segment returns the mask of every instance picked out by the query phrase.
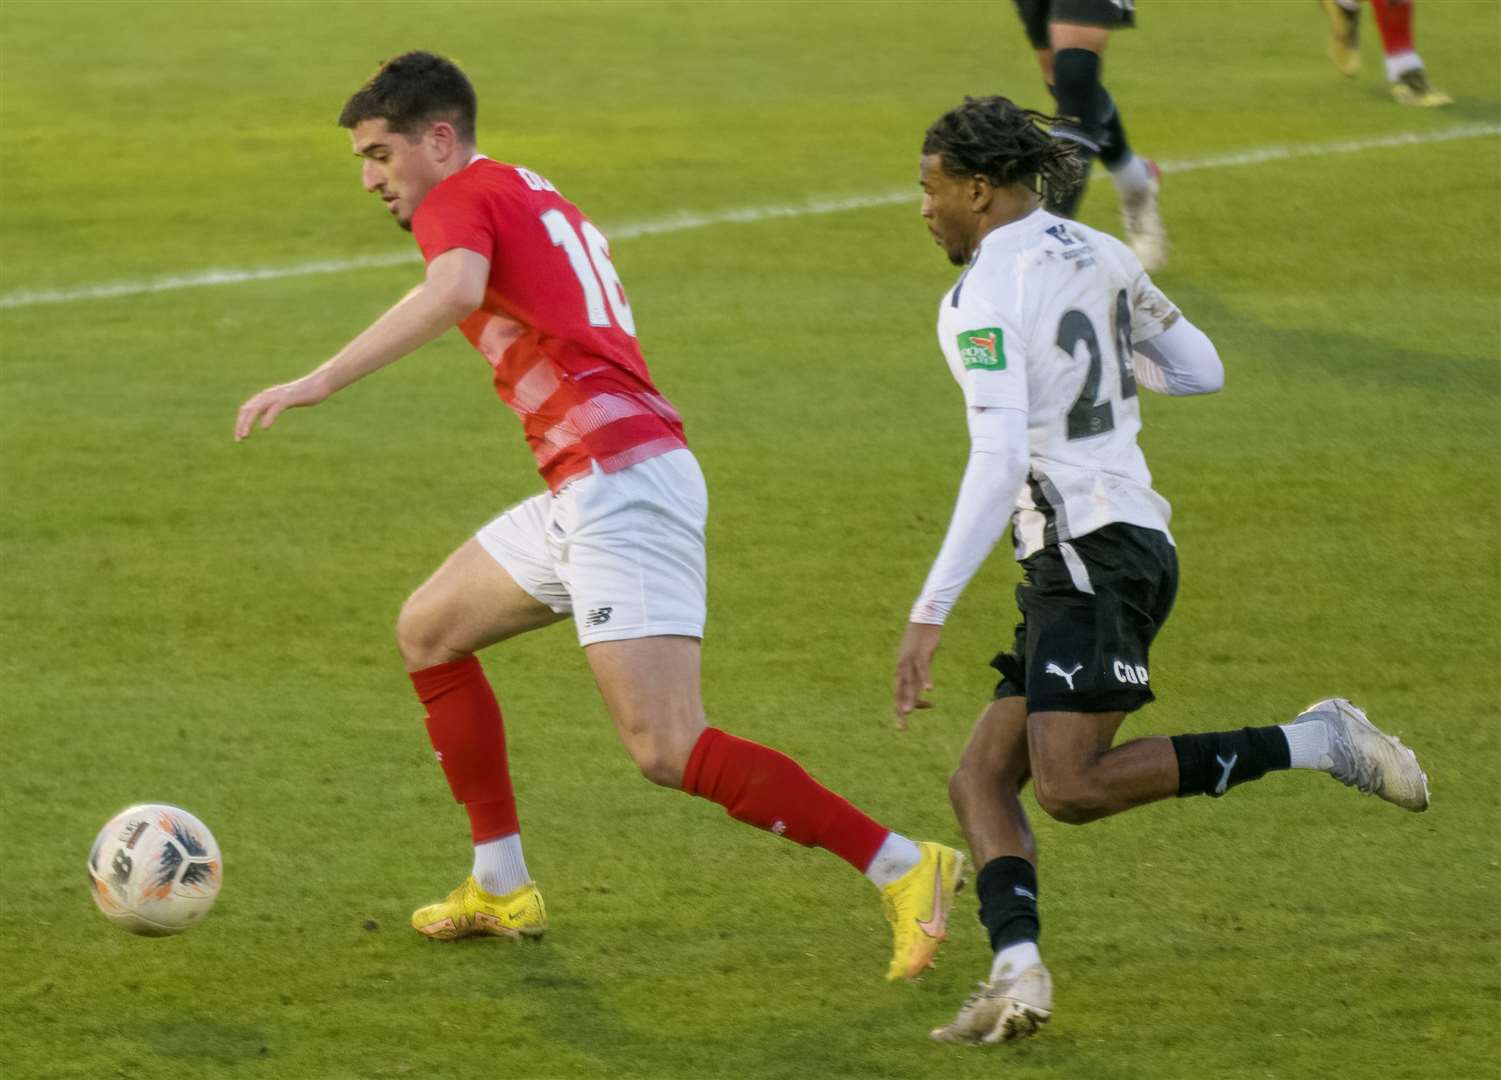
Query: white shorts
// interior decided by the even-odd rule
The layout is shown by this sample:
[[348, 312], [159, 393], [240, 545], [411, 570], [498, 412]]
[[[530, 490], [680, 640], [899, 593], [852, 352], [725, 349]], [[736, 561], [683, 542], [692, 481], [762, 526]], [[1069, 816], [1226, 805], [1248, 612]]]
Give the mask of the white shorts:
[[580, 644], [672, 634], [702, 638], [706, 612], [705, 525], [708, 501], [703, 474], [689, 449], [677, 449], [613, 473], [604, 473], [596, 464], [591, 472], [569, 482], [560, 492], [538, 494], [510, 508], [478, 531], [475, 538], [527, 593], [559, 614], [573, 613]]

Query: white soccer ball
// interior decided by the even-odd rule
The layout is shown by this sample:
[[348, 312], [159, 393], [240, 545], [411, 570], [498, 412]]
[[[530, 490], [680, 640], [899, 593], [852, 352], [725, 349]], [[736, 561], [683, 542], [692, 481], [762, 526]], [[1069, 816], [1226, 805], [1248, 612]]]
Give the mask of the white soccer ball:
[[162, 804], [142, 804], [127, 808], [109, 821], [95, 839], [88, 862], [94, 902], [109, 920], [126, 930], [144, 936], [165, 936], [179, 933], [202, 919], [213, 906], [222, 884], [222, 860], [218, 845], [210, 830], [194, 815], [178, 807]]

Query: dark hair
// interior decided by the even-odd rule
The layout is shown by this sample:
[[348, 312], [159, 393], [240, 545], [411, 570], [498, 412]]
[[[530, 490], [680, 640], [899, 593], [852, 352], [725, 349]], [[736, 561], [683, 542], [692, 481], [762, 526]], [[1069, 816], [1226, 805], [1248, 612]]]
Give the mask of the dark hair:
[[477, 100], [472, 83], [452, 61], [425, 51], [411, 51], [383, 63], [377, 73], [345, 102], [338, 120], [340, 126], [349, 129], [368, 119], [385, 119], [391, 131], [411, 137], [419, 134], [436, 121], [449, 121], [461, 142], [472, 144], [475, 140]]
[[922, 146], [923, 155], [940, 154], [944, 170], [952, 176], [984, 175], [995, 187], [1021, 184], [1041, 194], [1044, 186], [1065, 190], [1077, 184], [1088, 165], [1071, 143], [1054, 138], [1048, 131], [1059, 119], [1036, 111], [1021, 108], [1005, 97], [992, 96], [978, 98], [966, 97], [963, 104], [947, 112], [928, 128]]

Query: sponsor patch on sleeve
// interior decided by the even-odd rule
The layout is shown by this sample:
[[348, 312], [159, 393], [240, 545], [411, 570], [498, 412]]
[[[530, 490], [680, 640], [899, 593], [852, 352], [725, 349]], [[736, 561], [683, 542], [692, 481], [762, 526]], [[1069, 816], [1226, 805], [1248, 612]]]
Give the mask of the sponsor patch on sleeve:
[[1003, 371], [1006, 367], [1005, 353], [1002, 346], [1003, 334], [1001, 329], [992, 327], [966, 331], [958, 334], [957, 339], [959, 354], [965, 369], [972, 370]]

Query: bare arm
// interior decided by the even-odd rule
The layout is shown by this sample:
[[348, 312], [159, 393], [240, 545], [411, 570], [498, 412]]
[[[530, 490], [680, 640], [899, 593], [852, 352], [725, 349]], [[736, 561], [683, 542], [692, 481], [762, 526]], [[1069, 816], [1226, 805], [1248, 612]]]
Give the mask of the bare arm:
[[486, 256], [457, 247], [435, 258], [428, 267], [425, 281], [399, 301], [325, 363], [295, 381], [268, 388], [246, 401], [239, 410], [235, 427], [235, 441], [244, 440], [253, 430], [258, 419], [260, 428], [269, 428], [284, 409], [316, 405], [341, 389], [403, 357], [442, 334], [478, 308], [483, 301], [490, 265]]

